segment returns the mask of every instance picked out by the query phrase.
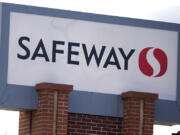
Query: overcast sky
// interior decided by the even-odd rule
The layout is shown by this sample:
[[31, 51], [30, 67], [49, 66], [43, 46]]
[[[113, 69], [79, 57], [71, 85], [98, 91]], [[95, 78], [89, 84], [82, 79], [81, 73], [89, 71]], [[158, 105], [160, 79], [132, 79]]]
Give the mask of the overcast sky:
[[[110, 15], [127, 17], [136, 18], [146, 19], [151, 20], [155, 20], [169, 22], [180, 23], [180, 0], [0, 0], [2, 2], [16, 3], [21, 4], [37, 6], [53, 8], [61, 9], [65, 9], [69, 10], [86, 12], [93, 13]], [[18, 135], [18, 112], [0, 111], [0, 135]], [[167, 126], [155, 126], [155, 135], [169, 135], [173, 132], [177, 132], [177, 130], [180, 130], [180, 126], [175, 126], [171, 127]]]

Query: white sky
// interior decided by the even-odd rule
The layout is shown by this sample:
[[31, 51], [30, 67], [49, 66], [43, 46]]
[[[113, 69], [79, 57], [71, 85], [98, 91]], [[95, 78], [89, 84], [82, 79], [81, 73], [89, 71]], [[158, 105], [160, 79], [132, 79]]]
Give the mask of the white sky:
[[[127, 17], [136, 18], [138, 18], [152, 20], [164, 21], [169, 22], [180, 23], [180, 0], [0, 0], [0, 2], [5, 2], [21, 4], [37, 6], [53, 8], [62, 9], [64, 9], [76, 11], [80, 11], [92, 13], [102, 14]], [[18, 120], [19, 114], [18, 112], [6, 111], [0, 111], [0, 135], [18, 135]], [[172, 131], [174, 133], [180, 130], [180, 126], [175, 126], [171, 127], [167, 126], [155, 126], [154, 131], [154, 135], [171, 135]]]

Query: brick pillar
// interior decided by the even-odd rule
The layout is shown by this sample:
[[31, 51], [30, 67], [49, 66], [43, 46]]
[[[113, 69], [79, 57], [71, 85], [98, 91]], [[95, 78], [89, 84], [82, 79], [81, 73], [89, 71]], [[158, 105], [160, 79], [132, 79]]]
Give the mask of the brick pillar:
[[122, 94], [122, 98], [124, 102], [124, 117], [123, 122], [122, 135], [153, 135], [154, 114], [155, 100], [158, 99], [158, 94], [145, 93], [139, 92], [126, 92]]
[[38, 92], [38, 108], [36, 111], [32, 111], [20, 112], [19, 131], [19, 135], [67, 135], [68, 119], [68, 102], [69, 92], [73, 91], [73, 86], [69, 85], [65, 85], [48, 83], [42, 83], [37, 85], [36, 84], [36, 89]]
[[22, 111], [20, 112], [19, 125], [19, 135], [30, 135], [31, 129], [30, 131], [31, 126], [30, 128], [31, 124], [30, 126], [31, 120], [31, 111]]

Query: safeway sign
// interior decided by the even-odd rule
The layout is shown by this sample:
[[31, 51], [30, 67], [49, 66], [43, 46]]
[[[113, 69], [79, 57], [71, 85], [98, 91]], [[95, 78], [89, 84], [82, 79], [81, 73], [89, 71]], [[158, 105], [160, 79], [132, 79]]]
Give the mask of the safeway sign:
[[50, 82], [64, 84], [73, 84], [76, 90], [102, 93], [119, 94], [126, 91], [136, 91], [158, 93], [161, 99], [172, 100], [176, 101], [177, 81], [177, 68], [178, 32], [174, 31], [141, 27], [103, 23], [74, 19], [61, 18], [30, 14], [26, 14], [15, 12], [10, 12], [9, 44], [8, 67], [8, 77], [7, 82], [8, 84], [28, 86], [34, 86], [38, 83], [43, 82]]

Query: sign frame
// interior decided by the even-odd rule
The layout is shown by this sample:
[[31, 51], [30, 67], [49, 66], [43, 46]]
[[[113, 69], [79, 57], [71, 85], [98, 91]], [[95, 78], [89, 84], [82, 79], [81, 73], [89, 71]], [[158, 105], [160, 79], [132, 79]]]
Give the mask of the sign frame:
[[[90, 21], [102, 23], [115, 24], [131, 26], [157, 29], [174, 31], [178, 32], [178, 54], [180, 53], [180, 24], [171, 23], [155, 21], [128, 18], [111, 16], [86, 13], [70, 11], [53, 9], [44, 8], [29, 6], [20, 5], [5, 3], [0, 3], [0, 38], [0, 91], [0, 108], [8, 109], [13, 110], [19, 110], [23, 109], [30, 110], [34, 110], [37, 108], [38, 100], [37, 92], [35, 91], [34, 87], [17, 85], [7, 84], [8, 60], [9, 31], [10, 21], [10, 13], [13, 12], [38, 15], [57, 17], [62, 18], [77, 19], [86, 21]], [[87, 92], [75, 91], [70, 94], [69, 103], [69, 112], [90, 114], [117, 117], [123, 117], [123, 102], [120, 95], [103, 94], [97, 93]], [[178, 55], [177, 87], [177, 97], [176, 101], [162, 100], [157, 100], [155, 107], [155, 121], [163, 123], [180, 123], [180, 71], [178, 68], [180, 68], [180, 55]], [[102, 107], [105, 102], [106, 106]], [[108, 98], [108, 103], [106, 102]]]

